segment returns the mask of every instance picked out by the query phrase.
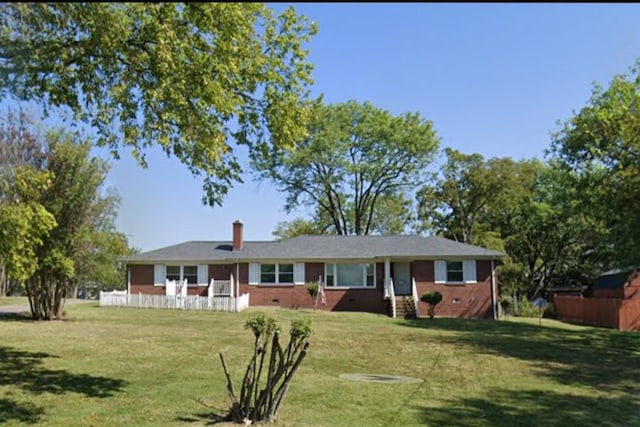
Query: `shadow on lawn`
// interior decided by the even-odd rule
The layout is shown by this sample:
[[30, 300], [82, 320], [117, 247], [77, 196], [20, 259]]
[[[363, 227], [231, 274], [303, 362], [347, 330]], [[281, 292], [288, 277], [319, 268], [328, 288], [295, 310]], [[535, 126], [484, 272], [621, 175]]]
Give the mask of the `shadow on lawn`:
[[217, 413], [211, 412], [204, 412], [188, 416], [179, 416], [175, 420], [183, 423], [203, 423], [206, 425], [214, 425], [222, 423], [230, 423], [230, 417], [227, 415], [222, 415]]
[[0, 321], [12, 321], [25, 322], [34, 323], [32, 316], [28, 313], [24, 312], [20, 313], [6, 312], [0, 312]]
[[623, 397], [611, 398], [579, 396], [554, 392], [536, 391], [489, 390], [483, 398], [469, 398], [450, 402], [449, 406], [442, 408], [419, 408], [422, 420], [426, 425], [443, 426], [504, 427], [521, 426], [639, 426], [640, 404]]
[[512, 357], [527, 361], [540, 368], [540, 375], [547, 376], [561, 384], [589, 386], [601, 391], [628, 393], [631, 397], [640, 394], [640, 334], [631, 332], [623, 332], [607, 329], [593, 328], [577, 331], [573, 331], [547, 326], [539, 326], [513, 322], [482, 320], [450, 319], [416, 319], [407, 321], [403, 324], [412, 327], [446, 331], [455, 333], [438, 336], [439, 341], [456, 345], [466, 345], [472, 347], [475, 351]]
[[11, 421], [15, 421], [27, 424], [35, 424], [39, 423], [40, 419], [44, 412], [44, 410], [28, 402], [18, 403], [6, 398], [0, 398], [0, 424]]
[[[106, 398], [121, 390], [127, 384], [124, 380], [73, 373], [65, 370], [46, 369], [43, 365], [43, 359], [58, 357], [47, 353], [19, 351], [8, 347], [0, 346], [0, 386], [13, 386], [34, 394], [50, 393], [55, 394], [62, 394], [70, 392], [80, 393], [88, 397]], [[26, 422], [37, 423], [44, 410], [29, 403], [19, 403], [3, 398], [0, 402], [0, 421], [7, 419], [16, 419]]]

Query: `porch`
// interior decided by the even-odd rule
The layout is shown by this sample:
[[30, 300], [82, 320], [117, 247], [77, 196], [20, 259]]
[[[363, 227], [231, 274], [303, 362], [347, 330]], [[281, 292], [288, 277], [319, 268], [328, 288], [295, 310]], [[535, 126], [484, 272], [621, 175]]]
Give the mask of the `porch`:
[[392, 262], [388, 257], [384, 261], [384, 298], [386, 302], [389, 315], [394, 318], [414, 318], [419, 317], [419, 298], [415, 278], [412, 274], [411, 267], [411, 262], [405, 261], [396, 261]]

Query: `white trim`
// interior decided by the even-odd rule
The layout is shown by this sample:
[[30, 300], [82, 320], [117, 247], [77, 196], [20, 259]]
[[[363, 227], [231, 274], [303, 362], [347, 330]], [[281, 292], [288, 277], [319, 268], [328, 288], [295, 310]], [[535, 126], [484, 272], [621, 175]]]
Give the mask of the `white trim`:
[[198, 286], [208, 286], [208, 265], [202, 264], [201, 264], [197, 266], [197, 276]]
[[435, 276], [434, 279], [435, 283], [446, 283], [447, 281], [447, 262], [443, 260], [435, 260], [434, 263]]
[[260, 277], [260, 264], [258, 263], [249, 263], [249, 265], [248, 284], [253, 285], [255, 285], [259, 283]]
[[165, 286], [166, 273], [165, 272], [165, 265], [163, 264], [158, 264], [154, 265], [154, 286]]
[[294, 284], [300, 285], [304, 285], [305, 283], [305, 264], [303, 263], [294, 263]]
[[463, 263], [463, 279], [465, 283], [477, 283], [476, 264], [476, 260], [464, 260]]

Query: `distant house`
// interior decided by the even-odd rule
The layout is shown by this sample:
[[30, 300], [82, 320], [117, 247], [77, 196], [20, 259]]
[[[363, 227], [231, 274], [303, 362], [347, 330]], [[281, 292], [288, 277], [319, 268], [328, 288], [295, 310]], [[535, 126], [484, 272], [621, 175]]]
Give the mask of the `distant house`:
[[561, 319], [585, 324], [602, 326], [624, 330], [633, 330], [640, 331], [640, 274], [636, 269], [624, 269], [612, 270], [602, 274], [597, 278], [592, 290], [587, 297], [566, 295], [554, 297], [554, 302], [556, 314]]
[[[319, 281], [325, 286], [326, 304], [317, 307], [330, 310], [357, 311], [403, 314], [403, 307], [414, 304], [419, 313], [427, 314], [427, 305], [419, 300], [420, 294], [437, 289], [444, 297], [438, 308], [438, 316], [461, 317], [495, 318], [498, 295], [496, 267], [503, 253], [434, 236], [425, 237], [405, 235], [383, 236], [302, 236], [280, 241], [243, 241], [243, 223], [236, 221], [233, 225], [233, 239], [229, 241], [191, 241], [123, 258], [128, 268], [128, 290], [130, 294], [176, 294], [175, 283], [186, 283], [185, 295], [211, 296], [212, 292], [234, 296], [249, 294], [250, 306], [275, 306], [291, 308], [310, 308], [315, 305], [305, 286], [306, 282]], [[221, 289], [216, 287], [217, 282], [225, 284]]]
[[608, 271], [598, 276], [593, 286], [593, 297], [604, 298], [620, 298], [633, 299], [640, 298], [640, 294], [636, 296], [637, 290], [636, 286], [628, 286], [632, 284], [632, 274], [637, 270], [634, 268], [627, 268], [625, 269], [616, 269]]

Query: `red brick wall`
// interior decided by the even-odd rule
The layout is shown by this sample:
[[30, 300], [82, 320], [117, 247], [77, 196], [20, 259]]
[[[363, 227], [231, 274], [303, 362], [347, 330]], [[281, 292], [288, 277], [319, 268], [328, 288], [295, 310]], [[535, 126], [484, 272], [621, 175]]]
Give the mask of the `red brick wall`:
[[[478, 318], [492, 318], [491, 293], [491, 260], [477, 260], [476, 265], [478, 283], [453, 285], [434, 283], [434, 261], [413, 261], [412, 266], [412, 273], [416, 280], [417, 291], [419, 296], [426, 292], [437, 291], [441, 293], [443, 298], [436, 308], [436, 316], [449, 317]], [[420, 301], [420, 314], [425, 317], [428, 312], [428, 304]]]
[[236, 275], [235, 264], [210, 264], [208, 270], [208, 282], [212, 279], [219, 280], [229, 280], [231, 275], [231, 274]]
[[[154, 286], [154, 265], [130, 265], [131, 279], [131, 293], [154, 294], [163, 296], [166, 292], [165, 286]], [[212, 278], [219, 280], [229, 280], [230, 274], [235, 272], [235, 264], [222, 265], [224, 264], [217, 264], [213, 265], [209, 265], [208, 278], [208, 282]], [[187, 290], [188, 295], [193, 295], [208, 296], [208, 288], [204, 286], [189, 286]]]
[[[242, 295], [249, 292], [248, 279], [248, 263], [240, 263], [238, 269], [239, 290], [239, 294]], [[251, 300], [253, 296], [250, 296], [250, 305], [253, 305]]]
[[305, 281], [310, 282], [317, 281], [320, 276], [324, 279], [325, 274], [324, 269], [324, 263], [305, 263]]
[[154, 265], [129, 265], [130, 273], [130, 292], [134, 294], [140, 293], [145, 294], [152, 294], [165, 295], [165, 286], [154, 286]]
[[381, 289], [382, 291], [384, 288], [384, 263], [377, 263], [376, 266], [376, 287]]
[[411, 266], [412, 274], [416, 281], [417, 285], [423, 283], [434, 282], [434, 261], [414, 261]]
[[[250, 306], [276, 306], [284, 308], [314, 308], [314, 303], [305, 286], [301, 285], [248, 285], [248, 264], [240, 264], [240, 294], [250, 292]], [[317, 309], [335, 311], [361, 311], [379, 313], [384, 312], [384, 305], [382, 289], [383, 273], [379, 270], [384, 268], [383, 264], [377, 266], [377, 287], [370, 289], [335, 289], [327, 288], [325, 294], [327, 301], [327, 305], [318, 305]], [[324, 276], [324, 263], [305, 263], [305, 277], [307, 282], [314, 281], [320, 276]]]

